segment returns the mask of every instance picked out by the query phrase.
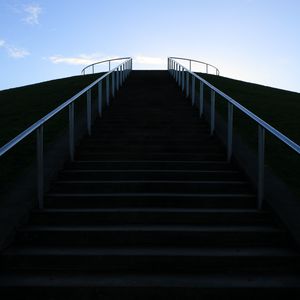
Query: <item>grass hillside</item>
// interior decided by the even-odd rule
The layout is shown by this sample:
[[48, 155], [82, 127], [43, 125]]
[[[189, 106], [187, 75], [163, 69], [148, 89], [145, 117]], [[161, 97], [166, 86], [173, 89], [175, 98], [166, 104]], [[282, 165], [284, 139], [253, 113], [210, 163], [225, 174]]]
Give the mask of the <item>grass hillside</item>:
[[[251, 111], [298, 144], [300, 144], [300, 94], [293, 92], [241, 81], [218, 76], [203, 74], [199, 74], [205, 79], [218, 88], [227, 94]], [[266, 162], [273, 171], [283, 179], [297, 194], [300, 199], [300, 156], [266, 132]], [[257, 151], [257, 125], [251, 121], [236, 109], [234, 112], [234, 132], [238, 133], [248, 145], [253, 148], [253, 151]], [[227, 118], [225, 101], [221, 98], [217, 96], [216, 101], [216, 107], [226, 119]]]
[[100, 74], [92, 74], [94, 75], [77, 76], [44, 82], [27, 86], [0, 91], [0, 104], [1, 108], [0, 113], [0, 147], [51, 111], [98, 78]]
[[202, 77], [240, 103], [287, 136], [299, 144], [300, 144], [300, 95], [299, 93], [278, 89], [256, 84], [235, 80], [220, 76], [201, 74]]
[[[8, 142], [48, 113], [67, 100], [101, 76], [99, 73], [94, 75], [77, 76], [55, 80], [40, 83], [17, 88], [0, 91], [0, 103], [1, 107], [0, 114], [0, 147]], [[35, 134], [28, 136], [25, 141], [20, 143], [10, 151], [0, 158], [0, 199], [2, 194], [9, 190], [14, 181], [16, 176], [20, 173], [35, 160], [36, 150], [36, 139]], [[68, 126], [68, 111], [65, 110], [48, 122], [44, 129], [45, 151], [48, 145]], [[84, 108], [85, 103], [82, 99], [78, 99], [75, 109], [75, 119]]]

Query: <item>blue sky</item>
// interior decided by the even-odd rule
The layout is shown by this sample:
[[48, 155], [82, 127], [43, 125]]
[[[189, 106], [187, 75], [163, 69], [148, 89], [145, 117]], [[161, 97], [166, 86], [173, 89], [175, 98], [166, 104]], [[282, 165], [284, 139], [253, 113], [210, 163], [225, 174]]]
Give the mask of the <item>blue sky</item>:
[[79, 74], [82, 68], [89, 63], [112, 57], [129, 56], [134, 57], [134, 68], [145, 69], [166, 69], [166, 57], [171, 56], [188, 57], [208, 62], [218, 67], [224, 76], [300, 92], [300, 0], [294, 0], [180, 0], [105, 0], [38, 0], [34, 1], [20, 0], [0, 0], [0, 61], [1, 67], [0, 90], [32, 83]]

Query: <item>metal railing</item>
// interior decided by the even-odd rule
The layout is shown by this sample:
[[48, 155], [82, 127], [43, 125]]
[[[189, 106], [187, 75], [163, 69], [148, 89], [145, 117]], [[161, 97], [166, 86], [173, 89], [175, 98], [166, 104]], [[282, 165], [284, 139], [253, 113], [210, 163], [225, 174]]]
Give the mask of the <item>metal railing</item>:
[[211, 72], [216, 74], [215, 75], [219, 76], [220, 74], [220, 72], [218, 68], [212, 65], [205, 62], [200, 61], [192, 59], [187, 58], [175, 57], [169, 57], [169, 59], [176, 60], [174, 59], [179, 60], [188, 61], [189, 63], [189, 71], [192, 71], [192, 63], [194, 63], [201, 64], [205, 66], [205, 70], [208, 75], [209, 71], [209, 68], [211, 68], [215, 71]]
[[111, 62], [113, 62], [121, 60], [127, 60], [132, 59], [129, 57], [125, 57], [121, 58], [117, 58], [105, 60], [97, 62], [94, 63], [87, 66], [83, 69], [82, 68], [81, 74], [84, 75], [86, 74], [86, 70], [90, 68], [92, 69], [91, 75], [92, 74], [96, 73], [95, 72], [95, 66], [101, 64], [108, 63], [108, 71], [112, 70], [111, 69]]
[[[201, 77], [177, 62], [172, 58], [168, 58], [168, 69], [171, 74], [187, 97], [191, 97], [192, 105], [195, 105], [196, 97], [195, 83], [197, 79], [200, 83], [199, 94], [199, 113], [201, 118], [203, 116], [204, 108], [204, 87], [210, 88], [210, 133], [214, 135], [215, 127], [215, 95], [217, 94], [227, 102], [227, 160], [230, 161], [232, 157], [233, 147], [233, 113], [235, 108], [254, 121], [258, 127], [258, 156], [257, 193], [258, 202], [257, 207], [261, 210], [264, 196], [265, 149], [265, 135], [266, 131], [275, 137], [284, 144], [286, 145], [298, 154], [300, 154], [300, 146], [286, 136], [264, 121], [240, 104], [235, 100], [218, 89]], [[190, 77], [192, 79], [190, 91]]]
[[75, 120], [74, 105], [76, 100], [82, 95], [86, 94], [87, 129], [88, 135], [91, 135], [92, 115], [92, 99], [91, 94], [92, 88], [97, 86], [98, 95], [97, 100], [99, 117], [102, 117], [103, 94], [102, 90], [104, 80], [105, 82], [106, 91], [105, 95], [106, 105], [109, 106], [110, 102], [110, 96], [114, 97], [116, 92], [122, 85], [132, 69], [132, 59], [128, 57], [128, 59], [102, 76], [52, 111], [28, 128], [2, 147], [0, 149], [0, 157], [2, 156], [33, 133], [36, 132], [37, 141], [36, 145], [37, 161], [37, 190], [38, 208], [43, 209], [44, 183], [44, 125], [51, 119], [68, 107], [69, 115], [69, 152], [70, 160], [74, 161], [75, 141]]

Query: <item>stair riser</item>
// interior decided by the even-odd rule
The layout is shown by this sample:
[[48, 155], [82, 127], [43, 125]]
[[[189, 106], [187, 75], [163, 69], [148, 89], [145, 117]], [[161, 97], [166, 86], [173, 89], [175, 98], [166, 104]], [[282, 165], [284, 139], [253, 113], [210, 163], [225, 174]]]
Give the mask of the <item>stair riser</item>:
[[123, 161], [117, 160], [116, 162], [110, 161], [105, 162], [101, 158], [101, 162], [97, 161], [84, 161], [80, 162], [66, 163], [66, 168], [78, 170], [82, 169], [95, 170], [146, 170], [196, 170], [202, 171], [231, 170], [233, 169], [232, 165], [222, 162], [212, 162], [210, 163], [193, 161], [189, 162], [177, 161], [172, 162], [162, 161], [146, 161], [142, 162], [138, 161]]
[[248, 193], [252, 190], [248, 183], [241, 183], [241, 184], [233, 182], [217, 183], [212, 182], [198, 183], [180, 182], [173, 181], [175, 182], [130, 182], [132, 181], [124, 182], [125, 181], [119, 182], [118, 181], [112, 182], [76, 182], [68, 181], [61, 183], [56, 183], [50, 192], [57, 193], [122, 193], [180, 193], [184, 194], [203, 193]]
[[107, 299], [112, 300], [117, 300], [121, 299], [128, 300], [136, 300], [141, 299], [145, 300], [160, 299], [172, 300], [177, 299], [193, 300], [196, 299], [213, 299], [236, 300], [245, 299], [249, 300], [256, 299], [285, 299], [286, 295], [293, 295], [294, 299], [300, 298], [300, 292], [297, 286], [285, 287], [277, 287], [265, 285], [257, 285], [249, 283], [248, 285], [242, 286], [233, 282], [230, 286], [222, 285], [215, 287], [191, 287], [185, 284], [185, 279], [182, 285], [173, 286], [161, 285], [155, 284], [155, 288], [151, 283], [136, 286], [135, 284], [123, 284], [119, 282], [112, 284], [91, 284], [63, 285], [57, 285], [51, 284], [51, 280], [47, 286], [23, 285], [13, 285], [7, 288], [0, 289], [0, 295], [5, 299], [24, 299], [24, 295], [30, 299], [58, 300], [73, 299], [84, 300], [88, 299], [99, 300]]
[[141, 197], [125, 196], [119, 197], [121, 196], [96, 196], [90, 197], [80, 196], [76, 197], [70, 196], [48, 197], [45, 201], [45, 207], [54, 208], [111, 208], [124, 207], [124, 208], [137, 207], [172, 208], [170, 207], [189, 208], [243, 208], [256, 208], [257, 204], [255, 197], [236, 197], [232, 198], [212, 197], [181, 197], [159, 197], [161, 196], [153, 197], [145, 196]]
[[58, 246], [87, 246], [91, 247], [96, 246], [115, 246], [120, 247], [129, 246], [133, 247], [140, 246], [173, 246], [182, 247], [217, 246], [221, 247], [230, 246], [249, 246], [254, 245], [259, 246], [274, 245], [285, 245], [289, 243], [285, 235], [275, 232], [224, 232], [179, 232], [175, 231], [169, 232], [154, 232], [150, 231], [144, 232], [142, 230], [138, 232], [102, 231], [62, 231], [41, 231], [29, 232], [23, 231], [18, 233], [17, 243], [21, 245], [29, 245]]
[[267, 225], [273, 222], [272, 218], [269, 216], [249, 214], [249, 215], [241, 213], [239, 214], [223, 213], [200, 214], [202, 213], [186, 213], [182, 212], [174, 213], [146, 213], [142, 212], [122, 213], [114, 212], [110, 213], [106, 212], [100, 213], [83, 212], [65, 213], [58, 213], [49, 214], [45, 213], [36, 213], [31, 216], [30, 220], [30, 224], [41, 225], [98, 225], [105, 224], [109, 225], [134, 224], [139, 224], [143, 225], [150, 224], [157, 225], [161, 224], [172, 225], [170, 224], [179, 225], [179, 224], [186, 225], [251, 225]]
[[128, 256], [124, 255], [116, 256], [77, 255], [71, 254], [69, 255], [5, 255], [2, 259], [1, 264], [4, 269], [29, 270], [71, 270], [84, 271], [113, 272], [121, 272], [158, 273], [168, 273], [168, 272], [184, 274], [188, 274], [202, 272], [219, 272], [224, 274], [228, 273], [237, 272], [274, 270], [283, 272], [291, 269], [295, 272], [299, 271], [299, 260], [292, 257], [266, 257], [262, 256], [248, 257], [229, 256], [225, 257], [197, 256], [146, 256]]
[[93, 172], [81, 172], [76, 170], [73, 172], [61, 172], [58, 177], [58, 180], [109, 180], [141, 180], [177, 180], [182, 181], [205, 180], [209, 180], [216, 181], [220, 180], [225, 181], [235, 181], [240, 180], [244, 177], [240, 173], [222, 172], [204, 172], [200, 173], [178, 172], [148, 172], [150, 171], [142, 172], [107, 172], [103, 171]]
[[104, 143], [94, 146], [82, 147], [78, 149], [78, 153], [83, 154], [87, 154], [91, 153], [93, 154], [109, 152], [119, 152], [122, 146], [122, 152], [149, 152], [154, 153], [156, 152], [161, 153], [165, 152], [170, 153], [205, 153], [210, 152], [215, 154], [219, 154], [223, 153], [223, 149], [221, 149], [215, 145], [207, 146], [193, 146], [183, 145], [174, 147], [167, 145], [138, 145], [126, 144], [108, 145], [104, 141]]
[[143, 151], [134, 153], [130, 152], [126, 153], [118, 152], [111, 153], [91, 154], [76, 154], [75, 157], [76, 160], [87, 160], [85, 161], [94, 160], [162, 160], [160, 161], [170, 160], [177, 161], [175, 160], [183, 161], [181, 160], [192, 161], [198, 160], [201, 161], [225, 161], [226, 159], [224, 154], [199, 153], [201, 154], [191, 153], [146, 153]]

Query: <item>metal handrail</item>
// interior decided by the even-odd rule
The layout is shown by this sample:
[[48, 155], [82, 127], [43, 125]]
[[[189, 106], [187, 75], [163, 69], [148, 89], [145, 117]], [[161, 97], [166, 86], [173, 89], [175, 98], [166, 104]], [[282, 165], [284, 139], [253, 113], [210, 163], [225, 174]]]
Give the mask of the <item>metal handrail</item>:
[[[43, 128], [46, 123], [60, 112], [67, 107], [69, 108], [69, 151], [71, 162], [74, 158], [74, 142], [75, 138], [74, 125], [74, 106], [75, 102], [78, 98], [86, 93], [87, 97], [87, 124], [88, 134], [91, 135], [91, 121], [92, 117], [91, 104], [91, 89], [97, 85], [98, 85], [98, 111], [100, 118], [102, 115], [102, 83], [105, 79], [106, 87], [106, 105], [109, 106], [110, 98], [111, 94], [114, 98], [116, 92], [124, 82], [132, 69], [132, 58], [128, 58], [128, 59], [113, 69], [106, 73], [72, 97], [42, 118], [21, 133], [13, 139], [0, 148], [0, 157], [2, 156], [22, 141], [28, 136], [34, 132], [37, 132], [37, 158], [38, 180], [37, 184], [38, 188], [38, 198], [39, 208], [43, 208], [43, 179], [44, 175], [43, 156]], [[111, 85], [110, 82], [110, 77], [111, 79]]]
[[[207, 86], [211, 91], [210, 124], [211, 134], [214, 134], [215, 124], [215, 94], [217, 94], [227, 101], [228, 105], [227, 143], [227, 158], [229, 162], [232, 156], [233, 116], [233, 108], [236, 108], [255, 122], [258, 126], [258, 208], [261, 209], [264, 195], [264, 177], [265, 135], [265, 131], [268, 132], [294, 151], [298, 154], [300, 154], [300, 146], [269, 124], [263, 120], [229, 96], [224, 93], [201, 77], [177, 62], [171, 57], [168, 60], [168, 69], [184, 92], [185, 92], [187, 97], [191, 96], [193, 106], [195, 103], [195, 80], [199, 80], [200, 84], [199, 99], [199, 105], [200, 117], [203, 117], [204, 96], [203, 94], [204, 86]], [[192, 76], [192, 83], [191, 94], [190, 91], [189, 77]]]
[[85, 70], [91, 67], [92, 67], [92, 74], [94, 74], [95, 70], [94, 66], [99, 64], [106, 63], [108, 62], [109, 63], [109, 67], [108, 69], [110, 72], [111, 68], [111, 63], [112, 61], [125, 60], [132, 59], [129, 57], [125, 57], [121, 58], [117, 58], [105, 60], [97, 62], [94, 63], [87, 66], [83, 69], [82, 68], [81, 74], [84, 75], [85, 75]]
[[204, 64], [206, 67], [206, 73], [208, 73], [208, 68], [209, 66], [213, 68], [214, 70], [215, 68], [215, 72], [218, 77], [220, 74], [220, 72], [218, 68], [210, 64], [205, 62], [192, 59], [187, 58], [175, 57], [169, 57], [169, 59], [183, 60], [188, 61], [189, 61], [189, 71], [192, 71], [192, 62], [198, 63], [200, 64]]

